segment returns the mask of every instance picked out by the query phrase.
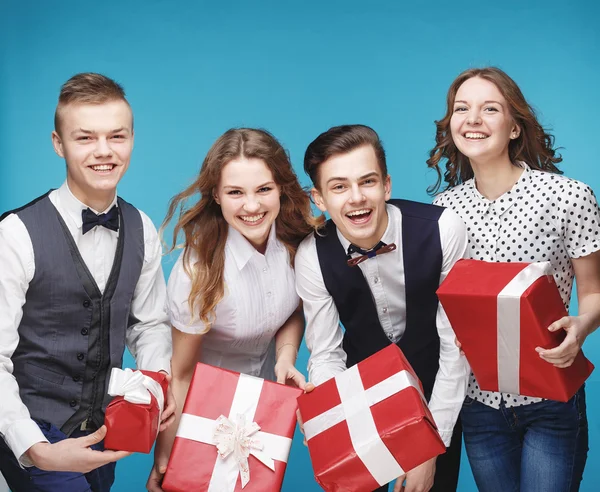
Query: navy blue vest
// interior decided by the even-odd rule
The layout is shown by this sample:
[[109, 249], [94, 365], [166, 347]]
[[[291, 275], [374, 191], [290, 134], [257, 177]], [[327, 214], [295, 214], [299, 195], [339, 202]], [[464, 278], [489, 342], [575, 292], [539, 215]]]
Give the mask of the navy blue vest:
[[[403, 200], [390, 200], [389, 203], [399, 208], [402, 214], [402, 245], [405, 279], [406, 301], [406, 326], [404, 334], [398, 344], [422, 382], [428, 400], [430, 396], [439, 366], [439, 349], [440, 343], [436, 322], [438, 303], [436, 292], [439, 285], [442, 262], [442, 253], [438, 221], [444, 209], [438, 206]], [[335, 303], [345, 330], [343, 347], [347, 355], [347, 367], [351, 366], [391, 344], [381, 325], [370, 289], [360, 267], [348, 267], [346, 252], [340, 242], [333, 221], [326, 222], [325, 233], [315, 234], [317, 252], [324, 282]]]
[[108, 376], [112, 367], [121, 367], [127, 328], [138, 321], [130, 313], [131, 302], [142, 268], [144, 256], [143, 224], [139, 211], [119, 197], [118, 201], [120, 218], [119, 237], [113, 265], [103, 293], [99, 289], [84, 262], [64, 221], [46, 194], [14, 212], [26, 226], [32, 243], [35, 261], [35, 274], [28, 287], [19, 330], [19, 343], [11, 358], [22, 401], [27, 407], [33, 419], [50, 422], [69, 435], [85, 420], [93, 421], [99, 426], [103, 423], [105, 407], [112, 397], [107, 395]]

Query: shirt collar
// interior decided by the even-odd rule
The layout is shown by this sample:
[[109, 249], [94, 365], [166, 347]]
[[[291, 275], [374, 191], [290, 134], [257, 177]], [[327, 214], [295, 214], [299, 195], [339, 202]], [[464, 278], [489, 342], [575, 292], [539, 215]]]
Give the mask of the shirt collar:
[[[395, 241], [396, 222], [394, 219], [394, 214], [395, 210], [400, 210], [392, 205], [386, 203], [386, 211], [388, 215], [388, 223], [385, 231], [381, 239], [384, 243], [389, 244]], [[340, 242], [343, 247], [346, 253], [351, 243], [348, 239], [347, 240], [336, 226], [336, 231]]]
[[105, 213], [111, 209], [117, 202], [117, 196], [116, 192], [113, 199], [107, 208], [103, 211], [99, 212], [86, 205], [74, 196], [68, 185], [66, 180], [57, 191], [62, 210], [67, 214], [79, 230], [82, 226], [82, 211], [88, 208], [97, 214]]
[[[227, 246], [230, 249], [238, 270], [242, 270], [251, 258], [255, 255], [261, 255], [248, 240], [238, 231], [229, 225], [228, 231]], [[267, 241], [267, 246], [265, 252], [265, 257], [274, 250], [284, 247], [277, 239], [276, 234], [276, 227], [274, 222], [271, 227]]]
[[474, 177], [464, 183], [471, 191], [476, 200], [476, 206], [482, 214], [487, 213], [492, 206], [498, 215], [501, 215], [512, 207], [524, 194], [525, 190], [531, 179], [531, 169], [524, 161], [517, 161], [517, 163], [523, 170], [521, 176], [512, 188], [496, 199], [492, 201], [483, 196], [477, 189]]

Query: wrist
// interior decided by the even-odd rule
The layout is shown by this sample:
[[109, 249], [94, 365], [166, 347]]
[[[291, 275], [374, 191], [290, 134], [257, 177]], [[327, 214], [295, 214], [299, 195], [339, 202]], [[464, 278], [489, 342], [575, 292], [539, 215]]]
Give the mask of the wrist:
[[277, 348], [276, 355], [276, 363], [286, 362], [290, 362], [293, 366], [295, 364], [297, 357], [297, 349], [295, 345], [291, 343], [285, 343]]
[[578, 328], [577, 333], [577, 337], [582, 343], [585, 339], [595, 328], [594, 323], [594, 319], [591, 313], [585, 313], [578, 316], [580, 322]]
[[30, 460], [33, 465], [39, 468], [42, 468], [40, 462], [44, 460], [45, 452], [50, 443], [46, 442], [38, 442], [31, 446], [25, 453], [26, 457]]

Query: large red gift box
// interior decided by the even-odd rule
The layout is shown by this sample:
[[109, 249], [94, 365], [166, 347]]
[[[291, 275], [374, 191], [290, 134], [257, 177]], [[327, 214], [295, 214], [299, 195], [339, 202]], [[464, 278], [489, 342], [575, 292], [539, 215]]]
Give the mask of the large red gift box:
[[593, 370], [593, 366], [580, 351], [572, 365], [567, 368], [558, 368], [540, 358], [534, 348], [539, 347], [549, 349], [558, 346], [566, 336], [565, 330], [550, 332], [547, 327], [568, 314], [553, 277], [550, 262], [530, 263], [500, 263], [475, 260], [459, 260], [436, 292], [482, 390], [543, 398], [566, 402], [574, 395]]
[[160, 418], [163, 409], [168, 387], [166, 374], [148, 371], [133, 371], [129, 369], [122, 370], [117, 368], [112, 369], [108, 393], [116, 397], [108, 404], [105, 415], [105, 423], [107, 431], [103, 446], [107, 449], [146, 453], [150, 452], [158, 433]]
[[299, 389], [204, 364], [198, 362], [191, 382], [162, 486], [163, 490], [170, 492], [188, 492], [193, 490], [213, 492], [238, 492], [243, 488], [245, 492], [275, 492], [281, 489], [296, 422], [297, 396], [303, 392]]
[[312, 392], [299, 396], [298, 402], [316, 480], [325, 491], [369, 492], [393, 480], [426, 461], [446, 451], [422, 392], [422, 387], [412, 368], [399, 348], [392, 344], [342, 373], [318, 386]]

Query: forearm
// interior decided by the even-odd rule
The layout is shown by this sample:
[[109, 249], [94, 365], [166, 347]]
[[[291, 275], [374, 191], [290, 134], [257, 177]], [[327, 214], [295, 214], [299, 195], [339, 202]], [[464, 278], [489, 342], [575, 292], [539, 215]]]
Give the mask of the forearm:
[[290, 317], [282, 327], [278, 331], [275, 336], [276, 344], [276, 361], [287, 360], [295, 364], [299, 347], [301, 343], [304, 332], [304, 318], [301, 309], [297, 309]]
[[600, 293], [590, 293], [582, 296], [579, 300], [579, 315], [584, 320], [583, 329], [583, 336], [586, 337], [595, 331], [600, 325]]
[[439, 304], [436, 319], [440, 341], [439, 366], [429, 404], [429, 408], [436, 423], [441, 437], [445, 444], [449, 447], [453, 429], [461, 409], [467, 390], [470, 368], [465, 356], [461, 355], [460, 351], [454, 342], [456, 336], [443, 309]]
[[157, 324], [156, 322], [148, 323], [138, 323], [127, 330], [127, 346], [135, 359], [137, 368], [146, 370], [171, 372], [170, 367], [170, 362], [172, 354], [171, 328], [162, 320]]
[[175, 418], [174, 422], [165, 430], [158, 435], [155, 451], [155, 456], [163, 455], [168, 458], [170, 455], [181, 417], [185, 401], [191, 382], [192, 373], [191, 373], [182, 377], [173, 377], [171, 384], [172, 393], [176, 403]]
[[459, 415], [465, 397], [467, 392], [468, 380], [470, 370], [465, 357], [461, 356], [461, 360], [440, 362], [440, 367], [437, 374], [429, 404], [429, 408], [436, 424], [440, 435], [446, 446], [450, 445], [453, 430]]

